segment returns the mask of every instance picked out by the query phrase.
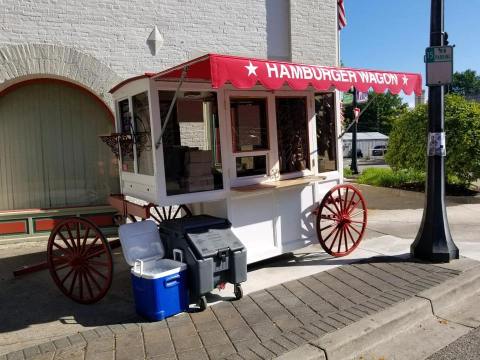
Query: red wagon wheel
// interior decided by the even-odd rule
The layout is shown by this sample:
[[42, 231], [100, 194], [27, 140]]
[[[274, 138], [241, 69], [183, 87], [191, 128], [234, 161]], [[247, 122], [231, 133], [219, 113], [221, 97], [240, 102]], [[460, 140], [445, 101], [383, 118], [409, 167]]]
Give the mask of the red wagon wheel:
[[188, 217], [192, 216], [191, 210], [187, 206], [182, 204], [183, 205], [165, 206], [163, 207], [155, 205], [150, 205], [150, 217], [158, 223], [163, 222], [161, 221], [167, 220], [184, 217]]
[[113, 273], [113, 263], [110, 246], [98, 227], [90, 221], [79, 217], [64, 219], [54, 227], [49, 238], [47, 248], [47, 262], [52, 278], [61, 291], [68, 297], [79, 303], [86, 304], [94, 303], [103, 298], [111, 286]]
[[318, 239], [322, 247], [327, 253], [336, 257], [340, 257], [350, 254], [359, 244], [364, 234], [367, 223], [367, 210], [365, 201], [360, 191], [353, 186], [344, 184], [335, 186], [327, 192], [317, 210], [317, 215], [316, 226]]

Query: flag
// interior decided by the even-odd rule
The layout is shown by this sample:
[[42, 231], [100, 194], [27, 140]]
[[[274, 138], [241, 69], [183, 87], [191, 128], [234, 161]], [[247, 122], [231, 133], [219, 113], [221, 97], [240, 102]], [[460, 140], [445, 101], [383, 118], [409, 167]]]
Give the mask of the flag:
[[344, 0], [337, 0], [338, 16], [338, 30], [340, 30], [344, 28], [347, 24], [346, 15], [345, 13]]

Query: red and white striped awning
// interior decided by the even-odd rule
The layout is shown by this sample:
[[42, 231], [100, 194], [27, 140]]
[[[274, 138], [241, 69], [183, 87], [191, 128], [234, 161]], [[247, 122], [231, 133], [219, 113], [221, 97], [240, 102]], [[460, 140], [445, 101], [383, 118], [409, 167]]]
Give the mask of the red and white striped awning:
[[154, 80], [180, 79], [185, 68], [184, 81], [209, 81], [214, 89], [219, 89], [227, 83], [238, 89], [250, 89], [259, 83], [267, 89], [276, 90], [287, 84], [292, 90], [304, 90], [311, 85], [316, 89], [322, 91], [337, 89], [341, 91], [348, 91], [353, 85], [358, 91], [366, 92], [371, 89], [377, 93], [382, 93], [388, 90], [395, 95], [402, 91], [409, 96], [413, 92], [420, 96], [422, 92], [422, 78], [420, 74], [412, 73], [382, 71], [309, 65], [279, 61], [213, 54], [209, 54], [152, 75]]

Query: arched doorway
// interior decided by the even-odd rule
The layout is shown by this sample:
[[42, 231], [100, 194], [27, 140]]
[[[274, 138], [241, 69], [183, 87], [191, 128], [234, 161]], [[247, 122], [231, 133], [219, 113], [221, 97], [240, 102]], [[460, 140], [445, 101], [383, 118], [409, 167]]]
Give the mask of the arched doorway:
[[67, 82], [53, 79], [38, 79], [18, 84], [0, 94], [0, 210], [40, 209], [104, 205], [110, 193], [118, 192], [119, 186], [117, 162], [107, 146], [97, 137], [102, 134], [109, 134], [114, 127], [111, 113], [99, 99], [84, 89]]

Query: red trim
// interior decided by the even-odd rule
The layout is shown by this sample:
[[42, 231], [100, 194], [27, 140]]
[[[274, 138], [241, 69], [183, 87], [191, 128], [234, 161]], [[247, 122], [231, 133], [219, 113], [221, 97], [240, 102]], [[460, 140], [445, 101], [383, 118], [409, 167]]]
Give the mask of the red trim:
[[2, 222], [0, 222], [0, 235], [13, 234], [18, 234], [27, 233], [26, 220], [21, 220], [23, 221]]
[[58, 218], [45, 218], [41, 219], [41, 218], [34, 219], [34, 231], [36, 232], [45, 231], [49, 231], [53, 229], [56, 225], [62, 221], [66, 217], [60, 217]]
[[113, 218], [113, 214], [107, 214], [105, 215], [100, 215], [86, 216], [82, 216], [93, 222], [99, 227], [111, 227], [115, 226], [115, 224]]
[[157, 73], [145, 73], [145, 74], [137, 76], [130, 78], [127, 79], [114, 86], [114, 87], [108, 92], [112, 94], [124, 86], [131, 82], [141, 79], [153, 77]]
[[99, 97], [94, 93], [86, 88], [75, 83], [69, 81], [53, 78], [36, 78], [22, 81], [11, 85], [4, 89], [0, 91], [0, 98], [22, 87], [27, 86], [33, 84], [41, 84], [56, 83], [76, 89], [78, 89], [89, 96], [94, 100], [107, 112], [110, 122], [115, 126], [114, 114], [108, 105]]

